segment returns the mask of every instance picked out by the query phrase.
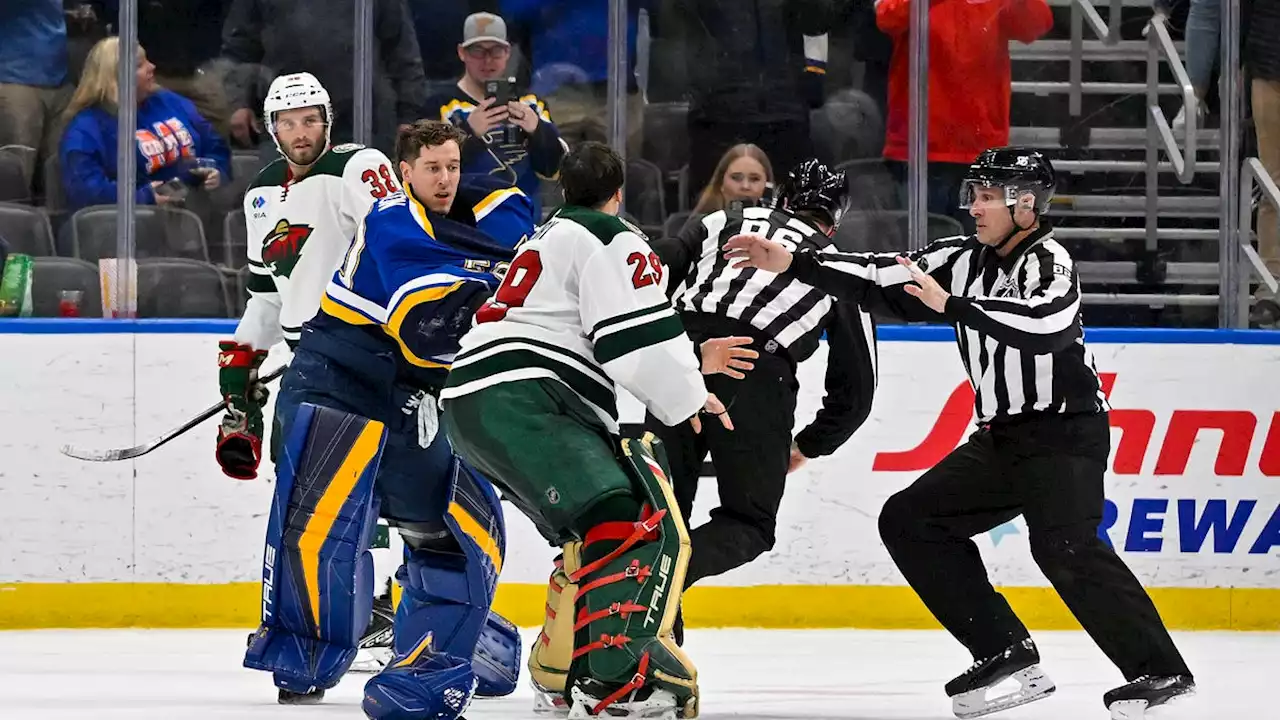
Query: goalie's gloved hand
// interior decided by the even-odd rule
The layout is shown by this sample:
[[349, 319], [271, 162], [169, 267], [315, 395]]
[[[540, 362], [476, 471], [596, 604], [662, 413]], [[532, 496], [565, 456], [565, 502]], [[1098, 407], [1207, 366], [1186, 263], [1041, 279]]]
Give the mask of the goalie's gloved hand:
[[264, 426], [263, 409], [269, 397], [269, 392], [258, 380], [258, 370], [267, 356], [267, 352], [231, 341], [220, 341], [218, 354], [220, 393], [227, 409], [219, 427], [215, 456], [225, 475], [237, 479], [248, 480], [256, 478], [261, 456], [261, 449]]

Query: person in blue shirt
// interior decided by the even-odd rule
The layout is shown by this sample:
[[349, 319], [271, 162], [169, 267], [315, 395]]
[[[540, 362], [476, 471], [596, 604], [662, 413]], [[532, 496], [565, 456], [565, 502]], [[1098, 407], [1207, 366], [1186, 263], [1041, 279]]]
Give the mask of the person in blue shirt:
[[[230, 150], [208, 121], [200, 115], [191, 101], [156, 85], [153, 66], [140, 47], [138, 51], [137, 90], [138, 102], [136, 140], [138, 154], [133, 185], [136, 189], [135, 202], [140, 205], [165, 204], [180, 196], [167, 192], [166, 183], [176, 180], [188, 186], [212, 190], [231, 177]], [[66, 112], [68, 123], [61, 140], [59, 160], [64, 189], [71, 210], [93, 205], [114, 205], [117, 197], [117, 95], [118, 38], [113, 37], [102, 40], [91, 50], [80, 82]]]
[[[62, 0], [7, 0], [0, 3], [0, 145], [19, 145], [50, 153], [56, 152], [54, 136], [57, 117], [67, 102], [67, 31]], [[24, 174], [29, 190], [38, 158], [25, 158]]]

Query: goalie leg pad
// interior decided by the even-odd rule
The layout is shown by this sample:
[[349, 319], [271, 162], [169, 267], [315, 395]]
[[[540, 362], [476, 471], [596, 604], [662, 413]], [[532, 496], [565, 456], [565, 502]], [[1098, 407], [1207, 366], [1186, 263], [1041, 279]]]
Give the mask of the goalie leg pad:
[[278, 468], [264, 554], [261, 624], [246, 652], [244, 666], [272, 672], [278, 687], [297, 693], [334, 687], [349, 667], [372, 610], [372, 560], [367, 549], [378, 506], [374, 493], [374, 481], [385, 440], [384, 425], [351, 413], [303, 402], [291, 411]]
[[473, 660], [473, 667], [477, 680], [476, 695], [480, 697], [500, 697], [512, 694], [516, 690], [522, 651], [520, 635], [515, 625], [497, 613], [491, 610], [479, 638]]
[[528, 666], [535, 695], [535, 712], [559, 712], [569, 710], [565, 700], [566, 682], [574, 647], [574, 611], [578, 586], [569, 579], [570, 574], [576, 573], [581, 567], [580, 542], [572, 542], [564, 545], [562, 555], [555, 560], [555, 567], [548, 584], [544, 626], [531, 648]]
[[651, 713], [652, 700], [668, 694], [678, 716], [692, 719], [698, 712], [697, 672], [692, 663], [675, 641], [672, 633], [691, 549], [687, 531], [667, 478], [665, 458], [659, 442], [649, 433], [641, 440], [623, 439], [622, 462], [636, 483], [643, 508], [637, 522], [604, 522], [588, 530], [582, 546], [582, 567], [568, 577], [580, 586], [576, 597], [575, 646], [568, 681], [576, 705], [586, 704], [590, 715], [599, 715], [612, 705], [614, 711], [626, 711], [628, 704]]
[[[505, 528], [497, 495], [487, 483], [455, 459], [451, 467], [448, 509], [440, 523], [399, 524], [410, 551], [405, 565], [396, 573], [403, 590], [395, 627], [396, 658], [390, 666], [365, 684], [365, 702], [381, 706], [415, 707], [421, 708], [421, 714], [402, 714], [394, 717], [412, 720], [436, 719], [438, 713], [450, 713], [451, 707], [437, 705], [444, 700], [432, 694], [430, 674], [441, 670], [441, 659], [465, 658], [464, 664], [474, 683], [477, 674], [488, 674], [497, 666], [496, 677], [486, 678], [487, 688], [500, 691], [513, 684], [519, 661], [519, 637], [510, 623], [499, 633], [515, 639], [494, 638], [482, 651], [481, 663], [472, 663], [482, 634], [491, 624], [490, 609], [505, 550]], [[413, 696], [413, 687], [421, 687], [423, 695]], [[505, 649], [513, 643], [517, 651], [513, 654]]]

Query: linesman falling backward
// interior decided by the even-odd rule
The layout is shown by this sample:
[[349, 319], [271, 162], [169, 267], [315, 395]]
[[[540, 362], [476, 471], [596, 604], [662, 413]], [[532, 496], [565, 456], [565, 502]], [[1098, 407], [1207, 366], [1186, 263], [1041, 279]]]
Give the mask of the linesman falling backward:
[[[963, 181], [960, 202], [976, 219], [977, 235], [941, 239], [907, 256], [802, 250], [795, 254], [759, 236], [737, 235], [725, 245], [736, 265], [785, 273], [843, 299], [878, 307], [907, 320], [945, 320], [954, 326], [961, 356], [974, 388], [979, 430], [912, 485], [889, 498], [879, 516], [880, 535], [898, 567], [933, 615], [971, 652], [976, 663], [945, 686], [957, 717], [975, 717], [1047, 697], [1056, 687], [1038, 665], [1039, 656], [1027, 630], [988, 579], [973, 537], [1023, 514], [1028, 526], [1032, 556], [1082, 626], [1123, 674], [1128, 683], [1104, 694], [1103, 702], [1116, 720], [1143, 718], [1145, 710], [1194, 691], [1194, 681], [1149, 596], [1117, 554], [1096, 536], [1103, 506], [1103, 480], [1110, 447], [1108, 409], [1091, 353], [1083, 342], [1078, 277], [1071, 258], [1044, 218], [1056, 181], [1049, 160], [1031, 148], [1001, 148], [983, 151]], [[1022, 685], [1018, 692], [988, 699], [989, 689], [1012, 676]]]

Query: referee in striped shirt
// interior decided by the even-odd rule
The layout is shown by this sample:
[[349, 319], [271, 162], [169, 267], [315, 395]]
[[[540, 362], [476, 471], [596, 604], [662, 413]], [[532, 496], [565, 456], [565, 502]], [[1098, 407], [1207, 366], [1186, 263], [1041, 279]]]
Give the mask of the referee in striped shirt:
[[[961, 190], [961, 204], [976, 219], [977, 235], [939, 240], [907, 257], [800, 249], [796, 253], [756, 235], [738, 235], [726, 243], [726, 253], [736, 265], [784, 273], [833, 295], [910, 320], [946, 320], [954, 326], [961, 358], [975, 391], [979, 428], [967, 441], [909, 487], [889, 498], [879, 516], [881, 537], [901, 572], [936, 618], [973, 654], [975, 665], [945, 686], [958, 716], [971, 717], [1046, 697], [1054, 686], [1038, 669], [1039, 656], [1027, 630], [990, 584], [973, 537], [1023, 514], [1028, 526], [1032, 556], [1084, 628], [1128, 681], [1103, 697], [1108, 708], [1140, 703], [1153, 706], [1193, 690], [1194, 682], [1149, 596], [1117, 554], [1096, 536], [1104, 501], [1103, 481], [1110, 450], [1108, 408], [1091, 355], [1083, 340], [1078, 279], [1072, 260], [1041, 216], [1048, 208], [1055, 184], [1051, 163], [1039, 152], [1021, 147], [986, 150], [971, 167]], [[985, 690], [1012, 675], [1022, 682], [1021, 691], [988, 701]]]
[[[816, 159], [805, 160], [790, 171], [780, 190], [778, 207], [733, 207], [707, 215], [694, 233], [651, 243], [668, 272], [668, 290], [688, 335], [698, 343], [729, 337], [749, 337], [759, 357], [746, 377], [707, 376], [708, 387], [734, 413], [734, 432], [723, 432], [713, 424], [697, 433], [683, 427], [668, 427], [650, 415], [646, 426], [663, 441], [671, 467], [673, 490], [686, 519], [692, 508], [704, 459], [710, 454], [714, 466], [720, 505], [711, 511], [710, 521], [690, 530], [692, 550], [684, 588], [708, 577], [719, 575], [746, 564], [774, 547], [776, 522], [788, 475], [811, 459], [829, 455], [851, 437], [869, 416], [876, 383], [876, 353], [873, 321], [869, 313], [792, 278], [761, 271], [732, 269], [720, 251], [724, 241], [737, 234], [753, 231], [794, 248], [820, 249], [829, 246], [849, 199], [845, 174], [832, 172]], [[798, 392], [797, 365], [817, 352], [824, 331], [828, 339], [823, 405], [811, 422], [792, 437]]]

